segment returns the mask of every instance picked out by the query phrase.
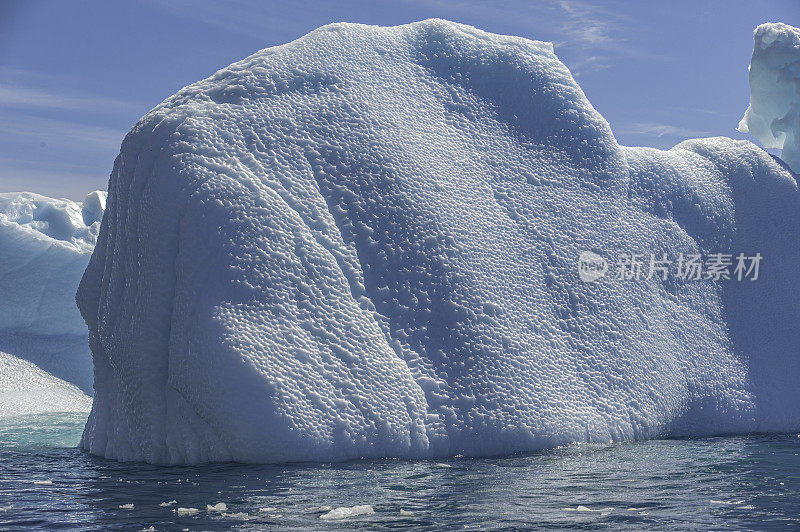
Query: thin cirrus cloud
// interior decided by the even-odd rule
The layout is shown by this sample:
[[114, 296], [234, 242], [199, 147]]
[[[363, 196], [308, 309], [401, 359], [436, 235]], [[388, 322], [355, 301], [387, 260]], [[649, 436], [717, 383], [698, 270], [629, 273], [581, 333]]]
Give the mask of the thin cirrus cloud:
[[63, 197], [79, 200], [90, 190], [105, 187], [115, 154], [119, 151], [126, 130], [52, 118], [4, 112], [0, 114], [0, 143], [4, 147], [0, 151], [0, 192], [10, 192], [26, 190], [52, 196]]
[[557, 3], [563, 14], [564, 21], [561, 25], [561, 31], [572, 40], [580, 43], [598, 46], [607, 46], [616, 42], [612, 35], [615, 31], [617, 24], [612, 15], [594, 6], [581, 1], [573, 0], [563, 0]]
[[[0, 140], [6, 149], [12, 148], [10, 155], [18, 159], [24, 156], [25, 149], [31, 146], [40, 147], [49, 146], [50, 152], [57, 151], [66, 156], [78, 160], [88, 154], [112, 154], [117, 150], [126, 131], [135, 119], [147, 110], [146, 104], [66, 88], [65, 80], [18, 70], [2, 69], [2, 75], [12, 81], [0, 82]], [[34, 151], [33, 164], [48, 154]], [[110, 128], [109, 124], [120, 124]]]
[[608, 68], [614, 54], [630, 54], [630, 48], [623, 45], [631, 23], [619, 13], [581, 0], [551, 0], [519, 4], [510, 9], [502, 4], [473, 0], [439, 0], [432, 2], [411, 2], [422, 6], [433, 7], [457, 21], [464, 18], [475, 23], [484, 20], [499, 22], [509, 28], [514, 28], [515, 34], [538, 40], [548, 40], [553, 42], [557, 50], [564, 49], [571, 60], [568, 65], [573, 73], [586, 72]]
[[653, 121], [640, 121], [638, 122], [627, 122], [616, 126], [612, 123], [612, 130], [618, 139], [623, 138], [620, 142], [630, 146], [649, 146], [663, 149], [667, 149], [686, 139], [709, 137], [715, 134], [710, 131], [672, 124]]
[[128, 114], [132, 111], [137, 112], [144, 106], [141, 102], [131, 101], [70, 88], [70, 80], [38, 72], [2, 66], [0, 70], [0, 109], [13, 109], [24, 112], [51, 111], [71, 111], [110, 115]]
[[92, 111], [106, 113], [126, 112], [141, 107], [141, 104], [114, 98], [78, 92], [55, 91], [50, 89], [11, 84], [0, 84], [0, 106], [4, 106], [19, 109], [51, 109], [75, 111]]
[[698, 130], [685, 127], [667, 124], [648, 122], [636, 122], [620, 129], [628, 133], [632, 133], [642, 135], [651, 135], [658, 138], [665, 137], [680, 137], [691, 138], [706, 137], [712, 134], [710, 131]]
[[126, 131], [122, 129], [112, 128], [78, 122], [43, 117], [23, 116], [18, 116], [14, 119], [0, 121], [0, 138], [5, 138], [6, 142], [23, 143], [28, 141], [48, 145], [52, 148], [85, 152], [115, 153], [119, 148]]
[[321, 19], [335, 12], [334, 3], [328, 4], [310, 3], [303, 0], [293, 3], [288, 7], [278, 7], [264, 3], [244, 0], [176, 0], [169, 2], [150, 0], [148, 4], [153, 8], [175, 17], [188, 19], [208, 25], [227, 32], [247, 37], [262, 42], [267, 46], [271, 41], [276, 43], [295, 38], [309, 31], [310, 20]]
[[[405, 0], [397, 3], [398, 8], [405, 10], [405, 20], [394, 19], [391, 23], [410, 22], [432, 17], [439, 17], [480, 26], [482, 21], [489, 21], [506, 28], [504, 32], [539, 40], [549, 40], [566, 51], [571, 60], [569, 66], [575, 75], [608, 68], [614, 56], [636, 54], [635, 50], [623, 45], [632, 23], [619, 13], [581, 0], [550, 0], [515, 5], [513, 9], [501, 4], [475, 0]], [[244, 0], [197, 1], [177, 0], [169, 3], [153, 2], [152, 7], [173, 16], [185, 18], [211, 26], [223, 31], [255, 39], [264, 46], [285, 42], [298, 37], [318, 26], [332, 22], [344, 21], [386, 24], [380, 9], [371, 9], [361, 4], [346, 1], [327, 4], [312, 3], [302, 0], [278, 8]], [[356, 21], [352, 19], [352, 12], [360, 13]]]
[[86, 190], [75, 189], [104, 186], [114, 157], [127, 130], [137, 118], [147, 111], [147, 105], [83, 91], [66, 89], [69, 81], [47, 75], [3, 68], [2, 73], [3, 81], [0, 85], [0, 192], [31, 190], [79, 199]]
[[534, 39], [550, 39], [557, 35], [562, 37], [562, 41], [577, 44], [589, 44], [598, 46], [617, 45], [623, 20], [621, 15], [581, 0], [549, 0], [515, 5], [511, 10], [507, 5], [476, 0], [438, 0], [422, 2], [418, 0], [405, 3], [425, 7], [431, 11], [451, 13], [456, 21], [462, 17], [467, 17], [471, 20], [489, 20], [502, 23], [506, 26], [515, 28], [519, 34], [523, 34]]

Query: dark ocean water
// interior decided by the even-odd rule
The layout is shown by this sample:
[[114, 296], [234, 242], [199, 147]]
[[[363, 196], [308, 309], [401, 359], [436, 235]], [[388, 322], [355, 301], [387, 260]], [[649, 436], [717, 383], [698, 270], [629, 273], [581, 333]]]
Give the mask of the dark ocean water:
[[[431, 529], [574, 528], [585, 529], [711, 529], [800, 530], [800, 438], [797, 434], [653, 441], [604, 445], [576, 445], [530, 455], [491, 459], [456, 459], [443, 462], [371, 461], [314, 465], [266, 466], [222, 464], [199, 467], [159, 467], [111, 462], [89, 456], [75, 448], [85, 420], [83, 415], [63, 414], [0, 420], [0, 530], [46, 529], [137, 530], [153, 527], [157, 530], [276, 529], [400, 528]], [[327, 507], [371, 505], [375, 513], [334, 521], [320, 519]], [[207, 506], [225, 502], [226, 512], [207, 511]], [[176, 507], [198, 509], [194, 515], [177, 515]]]

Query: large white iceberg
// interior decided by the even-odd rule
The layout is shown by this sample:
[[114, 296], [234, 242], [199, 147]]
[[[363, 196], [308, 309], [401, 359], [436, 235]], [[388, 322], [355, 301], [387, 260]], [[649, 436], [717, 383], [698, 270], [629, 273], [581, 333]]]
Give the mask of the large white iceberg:
[[83, 203], [50, 198], [30, 193], [0, 193], [0, 417], [58, 411], [88, 411], [91, 403], [92, 385], [92, 363], [87, 341], [88, 331], [75, 304], [75, 291], [88, 262], [98, 234], [106, 197], [105, 192], [97, 191], [88, 195]]
[[[126, 137], [111, 176], [107, 210], [96, 246], [78, 292], [78, 305], [89, 327], [95, 370], [95, 399], [82, 441], [83, 448], [107, 458], [174, 464], [232, 460], [248, 462], [501, 454], [581, 441], [614, 441], [654, 437], [800, 429], [800, 352], [798, 283], [800, 207], [797, 185], [788, 170], [752, 143], [721, 138], [687, 141], [668, 151], [621, 147], [548, 43], [497, 35], [439, 19], [395, 27], [332, 24], [286, 45], [262, 51], [176, 93], [144, 117]], [[578, 257], [586, 254], [612, 262], [624, 254], [708, 255], [717, 252], [763, 256], [758, 279], [678, 281], [674, 277], [626, 280], [607, 275], [588, 283], [580, 279]]]
[[738, 127], [739, 132], [750, 132], [767, 148], [782, 149], [781, 157], [795, 173], [800, 173], [800, 29], [781, 23], [767, 23], [757, 27], [754, 32], [754, 49], [749, 72], [749, 78], [751, 91], [750, 104]]

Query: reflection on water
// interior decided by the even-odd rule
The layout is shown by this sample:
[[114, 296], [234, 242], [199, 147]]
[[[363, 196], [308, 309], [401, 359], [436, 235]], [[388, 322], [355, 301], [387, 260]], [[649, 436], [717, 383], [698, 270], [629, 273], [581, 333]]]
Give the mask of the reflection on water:
[[[94, 458], [72, 447], [79, 440], [84, 418], [71, 414], [0, 420], [0, 528], [22, 529], [62, 527], [94, 529], [177, 529], [204, 530], [226, 528], [401, 528], [564, 528], [680, 528], [793, 529], [800, 526], [800, 438], [796, 435], [711, 438], [695, 440], [668, 440], [608, 445], [578, 445], [530, 455], [493, 459], [457, 459], [444, 462], [373, 461], [338, 464], [277, 466], [221, 465], [161, 468], [137, 464], [121, 464]], [[319, 519], [327, 507], [351, 506], [371, 504], [375, 513], [335, 522]], [[199, 509], [194, 515], [177, 515], [176, 507]], [[226, 503], [223, 511], [207, 511], [207, 505]]]

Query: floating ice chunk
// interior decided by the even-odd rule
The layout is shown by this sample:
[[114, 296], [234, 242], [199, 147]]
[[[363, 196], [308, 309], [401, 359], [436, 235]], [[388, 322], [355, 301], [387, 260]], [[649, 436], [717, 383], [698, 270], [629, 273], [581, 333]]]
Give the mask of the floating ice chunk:
[[320, 516], [320, 519], [327, 520], [339, 520], [362, 515], [370, 515], [375, 513], [371, 505], [358, 505], [351, 507], [338, 507]]
[[245, 512], [237, 512], [235, 513], [221, 513], [222, 517], [230, 519], [245, 520], [249, 520], [254, 517]]
[[162, 507], [168, 507], [177, 504], [177, 501], [175, 500], [171, 500], [173, 501], [163, 502], [158, 505]]
[[132, 503], [126, 503], [128, 504], [119, 505], [119, 508], [122, 509], [132, 509], [134, 508], [134, 504]]
[[744, 500], [734, 500], [730, 501], [720, 500], [711, 499], [709, 504], [724, 505], [739, 505], [745, 502]]
[[209, 512], [215, 512], [220, 513], [227, 512], [228, 508], [226, 504], [227, 503], [221, 502], [213, 505], [207, 505], [206, 507], [206, 511]]
[[0, 512], [5, 512], [10, 510], [13, 509], [13, 505], [7, 505], [5, 506], [0, 506]]
[[800, 173], [800, 29], [781, 23], [767, 23], [757, 27], [754, 32], [754, 49], [749, 72], [750, 87], [751, 91], [750, 104], [738, 127], [738, 131], [751, 133], [767, 148], [783, 149], [781, 157], [795, 173]]
[[[260, 509], [259, 507], [259, 512], [265, 512], [263, 513], [272, 512], [278, 509], [275, 507], [261, 507]], [[328, 507], [328, 509], [323, 511], [327, 511], [330, 510], [330, 507]]]
[[404, 509], [400, 509], [399, 514], [402, 517], [410, 517], [414, 515], [414, 512], [405, 510]]
[[36, 480], [32, 483], [35, 485], [51, 485], [53, 484], [52, 480]]
[[[614, 507], [595, 508], [589, 507], [583, 505], [579, 505], [575, 508], [567, 507], [562, 509], [565, 511], [569, 511], [591, 513], [599, 513], [603, 516], [608, 515], [614, 511]], [[637, 510], [634, 508], [629, 508], [628, 511]]]
[[199, 509], [195, 508], [187, 507], [179, 507], [175, 510], [178, 516], [191, 516], [195, 515], [199, 513]]

